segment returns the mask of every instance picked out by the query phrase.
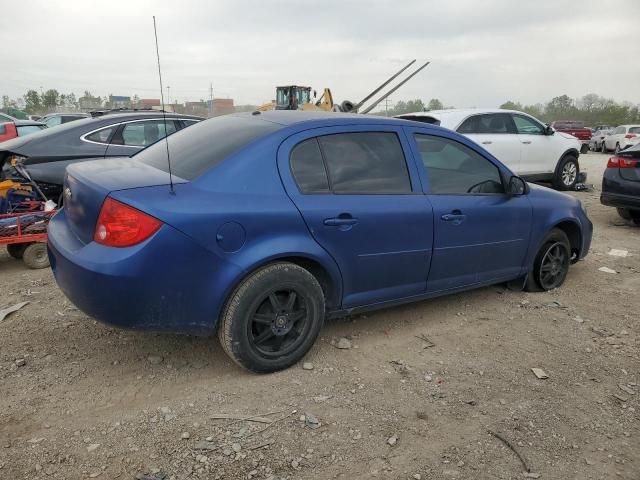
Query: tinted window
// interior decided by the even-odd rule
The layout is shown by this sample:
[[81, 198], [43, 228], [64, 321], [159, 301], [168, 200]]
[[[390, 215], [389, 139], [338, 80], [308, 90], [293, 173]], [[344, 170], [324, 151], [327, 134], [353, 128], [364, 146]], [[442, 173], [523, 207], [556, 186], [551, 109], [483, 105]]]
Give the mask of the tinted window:
[[504, 134], [515, 133], [509, 114], [486, 114], [484, 115], [477, 115], [470, 117], [463, 122], [457, 130], [459, 133], [472, 134]]
[[116, 143], [131, 146], [147, 146], [152, 144], [169, 134], [176, 132], [175, 123], [171, 120], [166, 120], [166, 130], [164, 120], [149, 120], [147, 121], [132, 122], [124, 125], [121, 135], [122, 139]]
[[542, 125], [532, 119], [525, 116], [519, 115], [513, 115], [513, 118], [518, 134], [539, 135], [544, 135], [545, 129]]
[[327, 176], [319, 146], [316, 137], [302, 142], [295, 146], [290, 155], [290, 162], [292, 173], [299, 188], [302, 193], [308, 193], [329, 192], [329, 186]]
[[113, 127], [109, 127], [96, 131], [91, 134], [86, 136], [86, 140], [99, 143], [107, 143], [113, 132], [116, 127], [112, 126]]
[[18, 126], [17, 129], [18, 136], [23, 136], [40, 131], [40, 130], [45, 127], [42, 126], [34, 125], [31, 125], [27, 126]]
[[430, 135], [416, 134], [415, 137], [430, 184], [430, 193], [437, 194], [505, 193], [498, 168], [488, 160], [469, 148], [455, 141]]
[[388, 132], [364, 132], [323, 136], [318, 138], [322, 149], [329, 174], [332, 191], [336, 193], [369, 193], [373, 194], [396, 193], [411, 193], [411, 185], [401, 144], [396, 134]]
[[[175, 175], [186, 180], [192, 180], [210, 168], [220, 163], [231, 154], [239, 150], [251, 142], [283, 128], [282, 125], [254, 118], [250, 116], [240, 116], [228, 115], [213, 118], [182, 130], [168, 137], [169, 148], [172, 153], [172, 170]], [[164, 171], [168, 173], [166, 144], [162, 142], [140, 151], [133, 157], [144, 163]]]
[[638, 134], [640, 134], [640, 127], [633, 127], [629, 128], [629, 133]]

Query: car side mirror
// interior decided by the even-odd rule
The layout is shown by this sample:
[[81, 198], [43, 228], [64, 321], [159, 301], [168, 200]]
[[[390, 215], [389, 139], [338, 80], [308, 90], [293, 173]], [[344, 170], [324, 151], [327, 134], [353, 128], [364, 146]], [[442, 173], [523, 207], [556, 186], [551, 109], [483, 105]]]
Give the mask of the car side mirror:
[[526, 182], [521, 178], [515, 175], [511, 177], [507, 186], [507, 194], [515, 196], [524, 195], [528, 193], [528, 186]]
[[545, 135], [549, 136], [554, 134], [555, 130], [549, 125], [546, 125], [545, 128]]

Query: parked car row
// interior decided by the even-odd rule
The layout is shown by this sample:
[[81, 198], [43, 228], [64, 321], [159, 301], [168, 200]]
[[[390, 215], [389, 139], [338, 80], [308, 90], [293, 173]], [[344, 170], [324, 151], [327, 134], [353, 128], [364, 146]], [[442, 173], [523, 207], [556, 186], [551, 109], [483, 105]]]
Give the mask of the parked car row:
[[435, 111], [421, 112], [399, 115], [400, 118], [439, 125], [462, 134], [473, 140], [492, 154], [518, 175], [528, 180], [539, 181], [550, 181], [557, 190], [572, 190], [577, 183], [585, 180], [586, 176], [580, 172], [578, 159], [582, 146], [580, 141], [573, 136], [562, 132], [556, 132], [554, 128], [545, 125], [535, 118], [522, 112], [498, 109], [452, 109]]

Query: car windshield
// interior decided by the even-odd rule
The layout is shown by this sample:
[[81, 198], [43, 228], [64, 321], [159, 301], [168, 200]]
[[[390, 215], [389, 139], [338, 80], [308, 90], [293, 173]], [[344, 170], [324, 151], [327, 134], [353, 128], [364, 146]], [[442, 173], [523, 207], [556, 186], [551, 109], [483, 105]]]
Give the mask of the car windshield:
[[[182, 130], [166, 138], [171, 156], [171, 165], [172, 173], [185, 180], [192, 180], [200, 175], [205, 171], [221, 162], [230, 155], [255, 140], [283, 128], [281, 125], [245, 116], [238, 116], [228, 115], [213, 118]], [[156, 143], [136, 154], [133, 158], [168, 173], [167, 152], [167, 143], [163, 141]]]

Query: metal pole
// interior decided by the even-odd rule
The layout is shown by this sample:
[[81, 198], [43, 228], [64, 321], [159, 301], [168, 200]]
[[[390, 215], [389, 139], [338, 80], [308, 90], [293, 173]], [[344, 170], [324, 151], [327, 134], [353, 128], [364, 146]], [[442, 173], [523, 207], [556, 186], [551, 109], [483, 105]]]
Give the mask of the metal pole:
[[396, 86], [388, 92], [380, 97], [362, 112], [359, 113], [365, 114], [370, 112], [374, 108], [383, 100], [392, 94], [414, 76], [427, 66], [428, 66], [430, 62], [427, 62], [419, 68], [410, 75]]
[[396, 78], [414, 63], [417, 61], [414, 59], [408, 64], [373, 91], [362, 100], [355, 105], [351, 111], [357, 113], [358, 109], [367, 101], [380, 91], [383, 88]]

